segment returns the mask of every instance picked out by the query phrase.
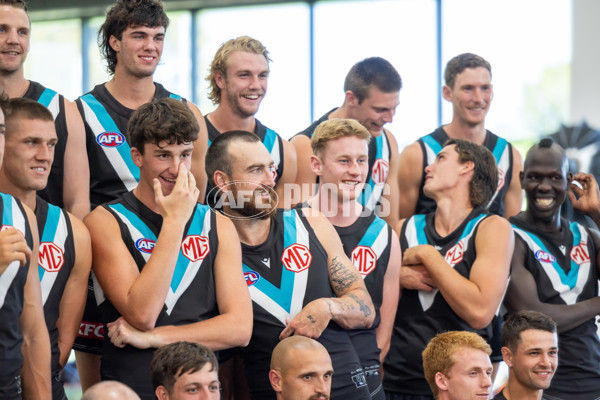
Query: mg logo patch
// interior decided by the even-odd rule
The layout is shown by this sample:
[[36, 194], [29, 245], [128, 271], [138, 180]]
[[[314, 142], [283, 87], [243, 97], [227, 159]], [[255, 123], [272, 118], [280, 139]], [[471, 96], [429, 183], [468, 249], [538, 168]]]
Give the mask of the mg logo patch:
[[500, 190], [504, 185], [505, 181], [504, 176], [505, 174], [503, 170], [499, 168], [498, 169], [498, 183], [497, 190]]
[[384, 184], [387, 178], [389, 170], [389, 163], [383, 159], [377, 159], [373, 165], [372, 170], [372, 179], [375, 184]]
[[586, 263], [590, 261], [590, 259], [589, 255], [587, 251], [587, 247], [584, 242], [572, 248], [570, 255], [571, 259], [577, 264], [580, 265]]
[[461, 239], [458, 243], [448, 250], [444, 258], [445, 258], [446, 262], [451, 265], [454, 265], [462, 261], [464, 253], [463, 243]]
[[285, 268], [293, 272], [301, 272], [307, 269], [310, 265], [312, 260], [312, 256], [308, 248], [304, 245], [296, 243], [284, 249], [281, 259], [283, 264]]
[[198, 235], [189, 235], [184, 238], [181, 246], [181, 250], [184, 256], [190, 260], [190, 261], [195, 262], [204, 259], [210, 251], [209, 245], [209, 241], [207, 237]]
[[45, 271], [50, 272], [58, 272], [64, 264], [64, 252], [59, 246], [52, 242], [42, 242], [39, 246], [39, 264]]
[[151, 254], [156, 243], [155, 241], [150, 239], [144, 238], [139, 238], [135, 243], [136, 248], [140, 251], [144, 253]]
[[245, 272], [244, 275], [245, 281], [248, 287], [252, 286], [258, 282], [260, 278], [260, 275], [254, 271], [248, 271], [250, 272]]
[[125, 142], [125, 138], [121, 133], [117, 132], [105, 132], [101, 134], [96, 138], [98, 144], [105, 147], [115, 147], [119, 146]]
[[362, 276], [366, 276], [372, 272], [375, 269], [377, 261], [377, 256], [371, 247], [365, 246], [358, 246], [351, 252], [351, 260], [354, 265]]
[[551, 254], [542, 250], [538, 250], [535, 254], [535, 258], [540, 261], [543, 262], [552, 263], [555, 261], [555, 257]]

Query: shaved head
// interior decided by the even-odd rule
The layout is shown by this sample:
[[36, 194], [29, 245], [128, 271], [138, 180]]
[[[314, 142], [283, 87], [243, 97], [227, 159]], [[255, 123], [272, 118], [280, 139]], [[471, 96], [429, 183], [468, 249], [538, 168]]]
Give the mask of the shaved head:
[[140, 398], [129, 386], [117, 381], [106, 380], [95, 384], [86, 390], [81, 399], [82, 400], [140, 400]]
[[280, 341], [274, 349], [272, 355], [270, 368], [279, 371], [284, 371], [288, 369], [293, 357], [292, 357], [295, 351], [301, 352], [306, 350], [321, 351], [328, 354], [326, 348], [318, 342], [305, 336], [291, 336]]
[[544, 138], [539, 142], [531, 147], [527, 153], [526, 157], [524, 161], [524, 170], [528, 168], [534, 162], [538, 159], [538, 155], [541, 158], [545, 158], [549, 155], [555, 159], [560, 159], [564, 168], [568, 171], [568, 159], [564, 148], [555, 142], [550, 138]]

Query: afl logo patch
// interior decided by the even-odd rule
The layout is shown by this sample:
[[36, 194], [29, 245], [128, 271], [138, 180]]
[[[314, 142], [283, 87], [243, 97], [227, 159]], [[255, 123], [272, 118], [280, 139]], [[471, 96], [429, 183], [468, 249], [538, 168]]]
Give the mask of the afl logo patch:
[[555, 261], [555, 257], [551, 254], [542, 250], [537, 250], [535, 254], [535, 258], [540, 261], [543, 262], [552, 263]]
[[151, 254], [156, 243], [155, 241], [150, 239], [144, 238], [139, 238], [135, 243], [136, 248], [140, 251], [144, 253]]
[[308, 248], [304, 245], [296, 243], [287, 247], [283, 252], [281, 259], [284, 266], [287, 270], [298, 273], [308, 269], [310, 265], [312, 260], [312, 256]]
[[39, 246], [39, 265], [45, 270], [49, 272], [58, 272], [64, 264], [64, 255], [63, 251], [59, 246], [52, 242], [42, 242]]
[[125, 142], [125, 138], [121, 133], [117, 132], [104, 132], [96, 138], [98, 144], [105, 147], [115, 147], [119, 146]]
[[248, 287], [252, 286], [258, 282], [260, 278], [260, 275], [254, 271], [249, 271], [244, 273], [244, 275], [245, 281]]

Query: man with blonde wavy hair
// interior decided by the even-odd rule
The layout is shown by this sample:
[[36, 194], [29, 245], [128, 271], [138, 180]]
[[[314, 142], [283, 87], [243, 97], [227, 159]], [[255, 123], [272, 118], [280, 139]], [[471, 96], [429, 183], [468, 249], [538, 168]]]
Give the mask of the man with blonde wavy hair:
[[465, 331], [449, 331], [437, 335], [429, 342], [423, 353], [423, 365], [426, 378], [436, 399], [441, 400], [457, 400], [477, 398], [488, 399], [492, 385], [491, 379], [492, 365], [490, 360], [491, 348], [483, 338], [476, 333]]
[[[210, 85], [209, 97], [216, 106], [216, 110], [206, 115], [205, 119], [208, 130], [209, 146], [216, 137], [221, 133], [234, 130], [252, 132], [258, 136], [269, 151], [274, 162], [275, 189], [280, 199], [283, 198], [285, 183], [294, 183], [296, 176], [296, 155], [293, 146], [278, 134], [261, 123], [255, 116], [266, 93], [270, 58], [266, 47], [259, 41], [247, 36], [243, 36], [226, 41], [219, 47], [211, 64], [210, 72], [207, 79]], [[209, 183], [206, 200], [207, 204], [215, 204], [215, 198], [217, 194]]]

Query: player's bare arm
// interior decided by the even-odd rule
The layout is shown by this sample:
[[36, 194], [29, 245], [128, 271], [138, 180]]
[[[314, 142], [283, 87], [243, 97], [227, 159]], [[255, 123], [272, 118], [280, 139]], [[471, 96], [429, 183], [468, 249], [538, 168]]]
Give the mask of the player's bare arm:
[[411, 216], [415, 213], [423, 172], [422, 168], [423, 162], [423, 157], [421, 148], [418, 142], [414, 142], [403, 150], [399, 157], [399, 164], [397, 169], [397, 173], [399, 189], [399, 218], [403, 219]]
[[[400, 265], [400, 289], [406, 289], [421, 290], [427, 292], [433, 291], [436, 287], [435, 283], [429, 274], [426, 268], [422, 265]], [[397, 235], [400, 235], [401, 231], [406, 219], [402, 219], [395, 227], [394, 230]]]
[[572, 184], [568, 194], [568, 196], [575, 210], [586, 214], [591, 217], [598, 227], [600, 224], [600, 194], [595, 177], [591, 174], [580, 172], [573, 176], [573, 180], [579, 183], [580, 187], [575, 183]]
[[457, 315], [465, 321], [474, 329], [482, 329], [490, 323], [501, 301], [506, 288], [509, 272], [511, 258], [514, 246], [514, 235], [507, 220], [497, 216], [491, 216], [480, 223], [475, 243], [477, 257], [472, 265], [469, 279], [462, 276], [447, 263], [439, 252], [432, 245], [422, 245], [407, 249], [404, 253], [403, 264], [421, 264], [426, 267], [444, 298]]
[[65, 209], [73, 214], [78, 218], [82, 219], [90, 212], [90, 197], [89, 192], [90, 180], [90, 176], [86, 145], [86, 139], [85, 128], [79, 112], [75, 103], [65, 100], [65, 115], [68, 133], [68, 138], [65, 149], [64, 162], [63, 189], [63, 200]]
[[394, 226], [399, 220], [399, 199], [400, 195], [398, 179], [399, 167], [400, 162], [397, 142], [393, 135], [388, 131], [384, 129], [383, 133], [387, 136], [390, 147], [390, 162], [388, 176], [386, 182], [388, 189], [383, 191], [382, 198], [389, 204], [389, 210], [382, 209], [380, 217], [384, 219], [390, 226]]
[[520, 173], [523, 169], [523, 161], [521, 156], [517, 149], [512, 145], [513, 165], [512, 176], [510, 185], [505, 195], [504, 202], [505, 206], [504, 213], [505, 219], [518, 214], [522, 209], [523, 193], [520, 182]]
[[379, 325], [375, 330], [378, 349], [381, 349], [380, 358], [382, 363], [389, 349], [390, 342], [395, 318], [399, 299], [400, 287], [400, 276], [401, 260], [399, 239], [395, 232], [392, 232], [390, 255], [386, 272], [384, 277], [382, 303], [380, 309], [380, 314], [381, 320]]
[[220, 314], [210, 319], [187, 325], [177, 326], [161, 326], [145, 332], [135, 329], [121, 317], [117, 321], [108, 324], [110, 340], [118, 347], [124, 347], [127, 343], [138, 348], [157, 348], [178, 341], [190, 341], [200, 343], [216, 351], [239, 346], [246, 346], [250, 340], [252, 329], [252, 305], [241, 267], [241, 250], [239, 238], [232, 221], [216, 212], [219, 242], [218, 254], [214, 265], [214, 269], [217, 301]]
[[312, 187], [316, 184], [316, 175], [314, 174], [310, 165], [310, 158], [313, 154], [310, 142], [310, 138], [304, 135], [298, 135], [289, 140], [295, 149], [297, 157], [297, 165], [296, 182], [304, 192], [306, 187], [308, 190], [305, 195], [303, 192], [301, 201], [305, 201], [313, 195]]
[[50, 342], [44, 318], [38, 269], [38, 251], [39, 239], [37, 225], [33, 212], [24, 205], [33, 238], [33, 244], [25, 290], [23, 309], [19, 322], [23, 335], [22, 351], [24, 360], [21, 374], [24, 399], [51, 399], [51, 393]]
[[74, 238], [75, 250], [75, 261], [66, 285], [60, 302], [59, 311], [59, 317], [56, 323], [59, 332], [58, 341], [58, 345], [60, 352], [60, 363], [63, 368], [66, 364], [81, 322], [86, 301], [88, 286], [88, 278], [90, 273], [92, 257], [91, 252], [91, 245], [89, 233], [83, 222], [71, 215], [70, 216]]
[[166, 298], [178, 255], [185, 226], [197, 202], [199, 192], [192, 174], [188, 172], [184, 165], [180, 164], [177, 180], [171, 194], [163, 196], [159, 181], [155, 179], [154, 184], [155, 199], [163, 219], [163, 224], [151, 256], [141, 273], [123, 241], [114, 239], [122, 236], [117, 222], [110, 212], [100, 206], [87, 216], [84, 221], [90, 232], [92, 244], [93, 270], [105, 294], [118, 311], [132, 326], [145, 331], [153, 328]]
[[[296, 182], [297, 168], [297, 162], [296, 151], [293, 145], [285, 139], [281, 139], [283, 144], [284, 158], [284, 168], [282, 174], [275, 187], [276, 193], [279, 199], [279, 207], [290, 208], [294, 205], [290, 203], [290, 199], [285, 196], [286, 193], [285, 186]], [[289, 187], [287, 193], [291, 193]]]
[[192, 164], [191, 171], [194, 176], [196, 181], [196, 185], [200, 192], [199, 197], [199, 202], [202, 202], [205, 196], [207, 181], [205, 169], [205, 158], [208, 145], [208, 134], [206, 124], [203, 116], [197, 106], [190, 102], [187, 102], [188, 107], [195, 116], [200, 128], [198, 134], [198, 138], [194, 143], [194, 147], [192, 155]]

